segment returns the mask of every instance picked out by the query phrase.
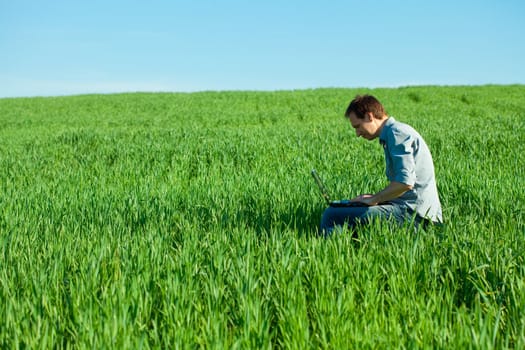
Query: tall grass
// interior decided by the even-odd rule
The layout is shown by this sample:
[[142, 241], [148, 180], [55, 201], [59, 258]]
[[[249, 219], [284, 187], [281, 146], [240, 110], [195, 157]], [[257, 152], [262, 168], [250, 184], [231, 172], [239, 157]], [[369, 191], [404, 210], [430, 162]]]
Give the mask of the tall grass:
[[[525, 346], [525, 257], [524, 192], [525, 86], [434, 87], [367, 90], [333, 89], [271, 92], [211, 92], [187, 94], [129, 94], [20, 99], [0, 99], [0, 304], [0, 348], [159, 348], [466, 348], [521, 348]], [[386, 106], [389, 114], [416, 127], [425, 138], [433, 153], [446, 227], [415, 233], [410, 227], [394, 228], [379, 224], [361, 230], [357, 240], [344, 233], [325, 240], [316, 236], [323, 205], [308, 171], [315, 166], [338, 197], [346, 197], [379, 190], [385, 185], [383, 155], [378, 143], [358, 140], [342, 115], [349, 100], [363, 91], [375, 94]]]

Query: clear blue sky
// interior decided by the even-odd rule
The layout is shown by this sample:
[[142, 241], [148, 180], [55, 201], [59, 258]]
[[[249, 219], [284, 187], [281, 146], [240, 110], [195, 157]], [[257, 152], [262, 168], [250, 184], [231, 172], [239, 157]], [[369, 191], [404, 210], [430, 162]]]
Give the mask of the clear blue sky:
[[525, 84], [525, 0], [422, 0], [344, 1], [270, 0], [258, 1], [222, 0], [124, 1], [100, 0], [0, 0], [0, 97], [23, 96], [40, 96], [141, 91], [266, 90], [299, 89], [325, 87], [390, 87], [412, 85], [434, 85]]

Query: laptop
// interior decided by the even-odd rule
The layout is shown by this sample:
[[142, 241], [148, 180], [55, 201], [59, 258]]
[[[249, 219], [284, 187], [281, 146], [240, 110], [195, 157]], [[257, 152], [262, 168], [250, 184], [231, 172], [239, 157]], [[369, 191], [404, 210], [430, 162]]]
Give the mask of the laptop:
[[356, 202], [348, 200], [332, 200], [324, 184], [317, 173], [315, 169], [311, 170], [311, 174], [318, 186], [320, 190], [322, 196], [325, 200], [327, 204], [332, 207], [367, 207], [368, 205], [364, 203], [360, 202]]

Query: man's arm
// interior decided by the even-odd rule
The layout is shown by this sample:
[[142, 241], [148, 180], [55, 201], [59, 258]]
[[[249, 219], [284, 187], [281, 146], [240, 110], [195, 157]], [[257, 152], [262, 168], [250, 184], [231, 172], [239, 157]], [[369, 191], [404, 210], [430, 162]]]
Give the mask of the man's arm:
[[398, 182], [393, 181], [389, 183], [389, 185], [379, 192], [373, 195], [367, 194], [361, 195], [351, 200], [354, 201], [361, 202], [371, 206], [376, 205], [383, 202], [386, 202], [399, 197], [405, 193], [413, 188], [413, 186]]

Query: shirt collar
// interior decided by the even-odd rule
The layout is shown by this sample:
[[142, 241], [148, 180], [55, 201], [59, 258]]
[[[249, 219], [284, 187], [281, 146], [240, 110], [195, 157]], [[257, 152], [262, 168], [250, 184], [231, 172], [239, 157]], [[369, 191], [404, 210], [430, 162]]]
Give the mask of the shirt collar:
[[388, 117], [388, 118], [383, 125], [379, 138], [379, 142], [383, 145], [385, 144], [386, 140], [386, 136], [388, 132], [387, 129], [389, 129], [391, 125], [395, 122], [395, 119], [392, 117]]

